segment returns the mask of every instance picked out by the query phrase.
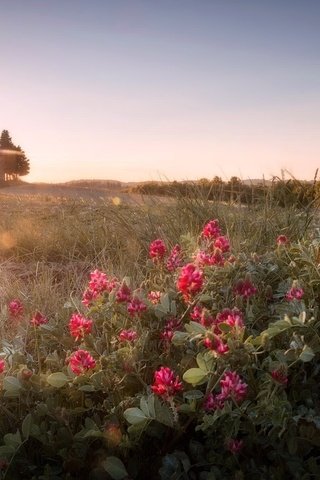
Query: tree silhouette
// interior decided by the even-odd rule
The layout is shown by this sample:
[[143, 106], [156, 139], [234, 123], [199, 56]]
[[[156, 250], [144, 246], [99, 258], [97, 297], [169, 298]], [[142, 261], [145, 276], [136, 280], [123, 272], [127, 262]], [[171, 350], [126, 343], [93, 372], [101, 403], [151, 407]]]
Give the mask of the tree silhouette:
[[8, 131], [9, 130], [3, 130], [0, 137], [0, 180], [4, 181], [11, 180], [16, 180], [18, 177], [23, 176], [28, 174], [30, 170], [29, 160], [27, 158], [25, 153], [21, 147], [14, 144]]

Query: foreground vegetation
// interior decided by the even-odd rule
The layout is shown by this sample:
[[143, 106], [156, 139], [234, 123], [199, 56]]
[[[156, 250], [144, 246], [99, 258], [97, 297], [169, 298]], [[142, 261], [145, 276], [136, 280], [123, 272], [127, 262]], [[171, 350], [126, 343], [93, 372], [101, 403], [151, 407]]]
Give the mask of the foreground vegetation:
[[3, 199], [0, 224], [1, 268], [1, 336], [0, 365], [1, 375], [0, 464], [1, 478], [12, 479], [130, 479], [246, 479], [319, 478], [320, 410], [318, 395], [320, 338], [319, 334], [320, 262], [317, 211], [313, 208], [282, 207], [264, 202], [247, 206], [210, 201], [203, 191], [196, 195], [179, 197], [173, 202], [149, 202], [138, 206], [85, 204], [81, 202], [39, 203]]

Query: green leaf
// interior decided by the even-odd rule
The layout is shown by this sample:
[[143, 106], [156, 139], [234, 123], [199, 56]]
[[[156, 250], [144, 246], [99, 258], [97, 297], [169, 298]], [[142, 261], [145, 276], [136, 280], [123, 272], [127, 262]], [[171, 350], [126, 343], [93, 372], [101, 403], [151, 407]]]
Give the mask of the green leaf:
[[124, 479], [128, 477], [128, 473], [123, 463], [118, 457], [111, 456], [106, 458], [106, 460], [102, 462], [102, 466], [105, 470], [111, 477], [114, 480], [120, 480]]
[[4, 390], [6, 390], [6, 392], [16, 394], [22, 389], [22, 386], [20, 382], [17, 377], [12, 376], [8, 376], [4, 378], [3, 385]]
[[69, 380], [69, 378], [62, 372], [55, 372], [57, 373], [53, 373], [47, 377], [47, 382], [52, 386], [56, 388], [60, 388], [64, 386]]
[[22, 442], [21, 436], [19, 430], [17, 430], [17, 431], [15, 434], [11, 433], [4, 435], [3, 440], [6, 446], [12, 447], [16, 449], [16, 448], [20, 446]]
[[125, 410], [124, 415], [125, 419], [131, 424], [137, 424], [149, 419], [149, 417], [144, 414], [144, 413], [141, 409], [136, 407], [132, 407]]
[[193, 386], [202, 384], [206, 382], [207, 380], [207, 372], [199, 368], [191, 368], [184, 373], [183, 378], [184, 381], [193, 385]]
[[299, 354], [299, 359], [303, 362], [310, 362], [313, 358], [315, 355], [315, 354], [311, 348], [309, 346], [305, 345], [304, 345], [303, 349], [300, 355]]
[[188, 400], [197, 400], [203, 398], [204, 394], [199, 390], [189, 390], [183, 394], [183, 397]]
[[207, 329], [203, 326], [200, 324], [196, 322], [190, 321], [188, 325], [187, 323], [185, 326], [186, 330], [190, 333], [201, 334], [205, 334], [207, 331]]
[[211, 372], [216, 362], [215, 358], [213, 356], [210, 352], [206, 352], [202, 353], [201, 352], [197, 354], [196, 360], [199, 368], [205, 372]]
[[79, 391], [89, 392], [93, 392], [96, 391], [95, 387], [93, 385], [89, 384], [85, 385], [83, 385], [78, 388]]
[[175, 331], [172, 339], [172, 343], [177, 346], [182, 345], [184, 345], [186, 341], [189, 337], [189, 334], [185, 332], [179, 331]]
[[169, 313], [170, 311], [170, 301], [168, 293], [163, 294], [160, 299], [160, 304], [164, 312]]
[[21, 427], [23, 436], [26, 441], [29, 438], [31, 430], [32, 422], [32, 415], [29, 413], [24, 419]]

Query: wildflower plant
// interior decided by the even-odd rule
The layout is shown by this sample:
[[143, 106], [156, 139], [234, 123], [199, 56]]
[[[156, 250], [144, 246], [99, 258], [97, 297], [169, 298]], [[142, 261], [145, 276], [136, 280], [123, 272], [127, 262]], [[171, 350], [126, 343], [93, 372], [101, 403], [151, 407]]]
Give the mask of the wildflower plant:
[[318, 450], [320, 445], [319, 369], [320, 339], [319, 303], [320, 299], [319, 247], [317, 243], [290, 243], [279, 235], [273, 250], [257, 255], [253, 252], [234, 253], [229, 239], [216, 218], [204, 224], [199, 236], [193, 239], [194, 249], [184, 248], [183, 241], [172, 248], [162, 239], [155, 239], [147, 251], [144, 281], [138, 285], [130, 278], [117, 279], [110, 273], [95, 268], [89, 276], [83, 295], [63, 319], [56, 320], [38, 312], [29, 318], [25, 313], [29, 308], [16, 299], [9, 303], [7, 322], [19, 322], [18, 338], [13, 343], [3, 340], [0, 355], [1, 404], [9, 419], [3, 425], [3, 442], [0, 448], [1, 478], [89, 478], [137, 479], [152, 478], [168, 479], [181, 478], [209, 479], [238, 478], [315, 478], [320, 470]]

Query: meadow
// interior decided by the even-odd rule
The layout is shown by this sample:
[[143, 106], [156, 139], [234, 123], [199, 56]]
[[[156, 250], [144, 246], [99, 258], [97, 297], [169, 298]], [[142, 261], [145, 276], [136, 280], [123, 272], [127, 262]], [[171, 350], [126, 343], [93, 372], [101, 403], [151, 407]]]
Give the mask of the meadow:
[[66, 191], [39, 193], [1, 191], [0, 246], [0, 339], [0, 396], [0, 479], [7, 479], [179, 479], [211, 480], [234, 479], [312, 479], [320, 477], [320, 425], [319, 380], [320, 224], [316, 207], [277, 206], [266, 198], [253, 205], [208, 200], [207, 196], [195, 186], [195, 195], [172, 198], [122, 194], [116, 191], [67, 195]]

